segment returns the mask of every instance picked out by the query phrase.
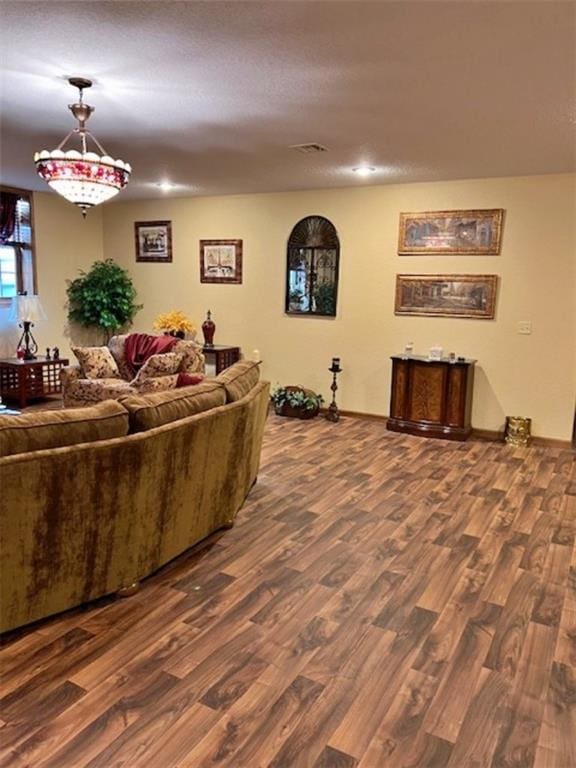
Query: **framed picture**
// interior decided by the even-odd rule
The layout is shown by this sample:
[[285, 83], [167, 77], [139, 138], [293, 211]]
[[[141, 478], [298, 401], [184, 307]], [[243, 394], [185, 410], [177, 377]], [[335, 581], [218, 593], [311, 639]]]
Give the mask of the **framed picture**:
[[501, 235], [504, 209], [445, 211], [400, 214], [398, 254], [402, 255], [413, 254], [444, 254], [495, 255], [500, 253]]
[[396, 275], [395, 315], [417, 315], [451, 317], [493, 319], [495, 314], [495, 308], [497, 279], [497, 275], [468, 275], [449, 274], [445, 275]]
[[152, 221], [148, 222], [135, 222], [135, 235], [136, 257], [136, 262], [172, 262], [172, 230], [170, 221]]
[[200, 277], [201, 283], [223, 283], [242, 284], [242, 239], [223, 239], [221, 240], [200, 240]]

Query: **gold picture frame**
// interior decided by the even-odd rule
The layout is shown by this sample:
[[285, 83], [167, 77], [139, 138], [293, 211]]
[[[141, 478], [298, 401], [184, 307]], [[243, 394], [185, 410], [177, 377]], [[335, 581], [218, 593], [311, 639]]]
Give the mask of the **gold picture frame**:
[[495, 315], [496, 298], [498, 275], [445, 274], [441, 275], [413, 275], [399, 274], [396, 279], [395, 308], [395, 315], [410, 315], [464, 318], [493, 319]]
[[463, 255], [498, 255], [500, 252], [504, 209], [481, 209], [479, 210], [455, 210], [415, 213], [400, 213], [398, 255], [444, 254]]

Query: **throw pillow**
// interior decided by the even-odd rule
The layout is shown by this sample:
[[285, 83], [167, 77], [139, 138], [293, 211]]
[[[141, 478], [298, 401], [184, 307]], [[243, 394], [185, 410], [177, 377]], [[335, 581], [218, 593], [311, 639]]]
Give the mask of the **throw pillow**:
[[83, 372], [83, 377], [89, 379], [98, 379], [121, 378], [117, 364], [112, 355], [108, 347], [72, 347], [72, 350], [78, 361]]
[[182, 353], [183, 356], [179, 371], [185, 373], [204, 373], [204, 357], [201, 346], [190, 340], [179, 340], [171, 350], [176, 353]]
[[136, 375], [132, 383], [136, 384], [150, 378], [162, 377], [174, 375], [178, 372], [182, 359], [182, 353], [169, 352], [161, 354], [153, 355], [144, 363]]
[[202, 382], [204, 378], [204, 376], [200, 374], [191, 374], [179, 372], [177, 380], [176, 387], [179, 388], [187, 386], [196, 385]]

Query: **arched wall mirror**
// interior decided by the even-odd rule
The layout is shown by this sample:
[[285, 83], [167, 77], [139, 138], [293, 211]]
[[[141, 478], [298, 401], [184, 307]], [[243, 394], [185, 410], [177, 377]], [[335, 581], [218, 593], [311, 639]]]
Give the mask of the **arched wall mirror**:
[[298, 222], [290, 234], [287, 250], [287, 268], [285, 312], [292, 315], [336, 316], [340, 246], [336, 229], [329, 220], [321, 216], [309, 216]]

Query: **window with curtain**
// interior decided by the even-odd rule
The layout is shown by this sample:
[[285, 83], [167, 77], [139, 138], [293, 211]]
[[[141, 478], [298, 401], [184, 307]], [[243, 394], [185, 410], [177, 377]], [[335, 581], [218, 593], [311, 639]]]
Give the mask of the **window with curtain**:
[[35, 294], [35, 280], [34, 257], [32, 223], [32, 194], [25, 191], [1, 188], [0, 193], [0, 300], [9, 299], [20, 293], [26, 292], [30, 294]]

